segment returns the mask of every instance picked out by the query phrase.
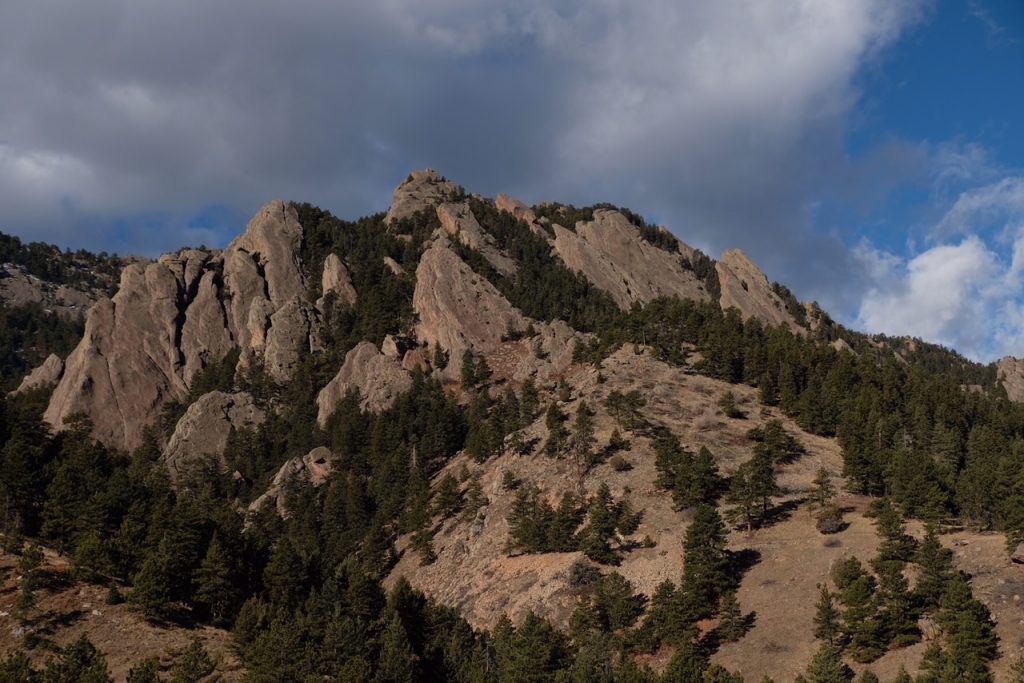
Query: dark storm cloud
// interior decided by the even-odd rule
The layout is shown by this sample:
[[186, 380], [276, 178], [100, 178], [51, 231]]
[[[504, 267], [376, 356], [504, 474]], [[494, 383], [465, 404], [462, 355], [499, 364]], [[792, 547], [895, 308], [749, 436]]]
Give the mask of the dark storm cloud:
[[[0, 44], [0, 194], [7, 230], [68, 245], [155, 252], [189, 242], [223, 243], [261, 203], [274, 197], [310, 200], [348, 217], [385, 209], [391, 189], [412, 168], [431, 165], [473, 190], [579, 202], [614, 201], [655, 217], [690, 242], [714, 252], [740, 245], [765, 267], [771, 277], [794, 284], [799, 294], [849, 309], [858, 294], [833, 283], [859, 267], [838, 237], [811, 228], [818, 198], [872, 185], [864, 162], [849, 161], [842, 142], [857, 94], [851, 84], [858, 69], [913, 21], [917, 4], [895, 5], [874, 0], [846, 0], [828, 3], [752, 2], [498, 2], [385, 0], [381, 2], [96, 2], [6, 2], [0, 9], [6, 37]], [[915, 173], [918, 151], [903, 148], [897, 153]]]

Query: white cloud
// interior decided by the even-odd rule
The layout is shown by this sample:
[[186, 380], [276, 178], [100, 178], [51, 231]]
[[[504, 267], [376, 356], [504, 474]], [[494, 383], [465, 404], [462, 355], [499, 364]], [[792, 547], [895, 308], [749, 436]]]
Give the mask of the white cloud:
[[1005, 355], [1024, 356], [1024, 178], [1008, 177], [992, 184], [963, 193], [936, 225], [932, 236], [962, 236], [960, 241], [937, 244], [906, 260], [863, 243], [855, 252], [872, 284], [864, 296], [855, 324], [870, 332], [915, 336], [952, 347], [977, 360], [990, 361]]

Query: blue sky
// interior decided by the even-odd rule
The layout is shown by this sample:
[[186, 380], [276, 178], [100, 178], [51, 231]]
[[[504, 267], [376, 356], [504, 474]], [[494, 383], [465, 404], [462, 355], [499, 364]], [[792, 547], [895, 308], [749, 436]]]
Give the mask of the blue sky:
[[0, 46], [0, 203], [5, 209], [0, 229], [68, 246], [152, 255], [188, 244], [225, 245], [263, 202], [276, 197], [312, 201], [346, 218], [386, 209], [392, 188], [412, 169], [431, 165], [475, 192], [515, 194], [527, 201], [616, 202], [653, 218], [713, 256], [730, 247], [742, 247], [774, 278], [861, 330], [921, 336], [987, 361], [1008, 353], [1024, 356], [1024, 21], [1020, 0], [725, 0], [680, 3], [676, 0], [381, 0], [375, 3], [329, 2], [96, 0], [91, 3], [10, 1], [0, 6], [0, 22], [10, 28]]

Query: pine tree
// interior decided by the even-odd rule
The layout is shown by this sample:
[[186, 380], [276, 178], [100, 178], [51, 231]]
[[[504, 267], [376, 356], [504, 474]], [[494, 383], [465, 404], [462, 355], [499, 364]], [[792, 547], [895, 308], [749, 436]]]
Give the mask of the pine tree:
[[159, 671], [160, 665], [159, 658], [155, 656], [149, 656], [133, 666], [129, 671], [127, 677], [127, 683], [160, 683]]
[[391, 619], [382, 636], [380, 655], [375, 680], [381, 683], [413, 683], [417, 678], [415, 655], [406, 631], [399, 616], [395, 614]]
[[813, 483], [814, 487], [812, 494], [812, 501], [817, 508], [824, 509], [832, 505], [836, 495], [836, 490], [829, 473], [825, 468], [820, 468]]
[[914, 683], [912, 678], [905, 668], [901, 665], [900, 669], [898, 671], [896, 676], [893, 680], [893, 683]]
[[853, 672], [843, 661], [837, 648], [831, 644], [825, 643], [819, 649], [806, 671], [806, 680], [810, 683], [845, 683], [853, 679]]
[[591, 463], [593, 457], [592, 453], [595, 441], [594, 432], [594, 418], [585, 401], [580, 400], [577, 409], [573, 425], [572, 442], [572, 451], [576, 466], [579, 485], [582, 490], [584, 476]]
[[705, 673], [710, 665], [706, 656], [701, 652], [689, 641], [684, 641], [678, 648], [668, 664], [662, 677], [662, 681], [703, 682]]
[[734, 591], [727, 591], [721, 598], [719, 613], [719, 622], [716, 632], [721, 639], [726, 642], [733, 642], [739, 640], [744, 634], [746, 630], [746, 620], [742, 612]]
[[972, 596], [970, 585], [962, 574], [956, 574], [950, 580], [941, 601], [941, 609], [936, 619], [943, 631], [948, 645], [950, 657], [958, 664], [966, 680], [982, 680], [987, 674], [987, 663], [997, 656], [998, 640], [988, 608]]
[[157, 547], [148, 552], [139, 570], [132, 579], [133, 589], [129, 596], [129, 603], [139, 607], [148, 618], [163, 618], [168, 614], [172, 597], [172, 570], [168, 538], [165, 534]]
[[881, 683], [877, 675], [869, 670], [865, 670], [857, 680], [857, 683]]
[[504, 636], [507, 642], [504, 648], [499, 647], [500, 669], [498, 679], [501, 683], [518, 683], [522, 681], [552, 681], [557, 673], [565, 667], [569, 660], [565, 636], [547, 621], [530, 611], [511, 635]]
[[917, 625], [917, 616], [907, 582], [903, 574], [903, 564], [897, 561], [889, 561], [878, 564], [879, 582], [877, 597], [879, 605], [878, 618], [884, 626], [888, 640], [898, 647], [904, 646], [919, 641], [921, 635]]
[[43, 680], [47, 683], [114, 683], [109, 674], [105, 657], [95, 647], [84, 634], [77, 641], [61, 650], [59, 656], [50, 659], [43, 675]]
[[580, 533], [580, 548], [587, 557], [594, 561], [606, 564], [613, 564], [618, 562], [618, 555], [611, 549], [611, 540], [614, 538], [618, 521], [615, 508], [609, 488], [606, 483], [602, 483], [598, 491], [588, 506], [588, 523]]
[[196, 573], [197, 588], [194, 600], [205, 609], [214, 625], [224, 625], [229, 623], [241, 599], [241, 593], [237, 587], [238, 579], [235, 575], [231, 558], [223, 546], [218, 533], [214, 533], [204, 558]]
[[548, 430], [548, 436], [544, 446], [544, 450], [547, 455], [554, 457], [559, 456], [569, 435], [564, 425], [565, 418], [564, 414], [554, 401], [548, 407], [545, 418], [545, 423]]
[[457, 513], [462, 509], [463, 503], [463, 498], [460, 486], [457, 480], [449, 473], [443, 477], [434, 495], [433, 506], [433, 510], [434, 514], [440, 514], [443, 518], [447, 518]]
[[840, 612], [835, 606], [832, 594], [823, 583], [820, 587], [819, 599], [816, 605], [816, 613], [814, 619], [815, 628], [814, 637], [828, 644], [835, 645], [839, 644], [841, 632], [840, 627]]
[[722, 593], [731, 588], [733, 583], [729, 573], [730, 557], [726, 548], [727, 539], [726, 528], [716, 510], [710, 506], [702, 505], [696, 509], [693, 521], [687, 529], [684, 544], [684, 571], [682, 583], [682, 589], [692, 601], [697, 617], [706, 617], [712, 614]]
[[953, 556], [952, 551], [942, 546], [938, 538], [938, 532], [934, 524], [928, 524], [926, 528], [926, 533], [919, 546], [915, 555], [914, 560], [920, 569], [914, 591], [915, 598], [925, 612], [938, 608], [942, 596], [945, 592], [947, 585], [953, 574]]
[[197, 683], [213, 672], [215, 668], [214, 664], [199, 638], [194, 637], [184, 652], [179, 656], [171, 670], [170, 683]]

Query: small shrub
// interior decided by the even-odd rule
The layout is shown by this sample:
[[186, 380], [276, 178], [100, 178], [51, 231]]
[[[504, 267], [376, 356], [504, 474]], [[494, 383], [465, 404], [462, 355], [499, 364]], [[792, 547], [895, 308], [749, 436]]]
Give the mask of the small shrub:
[[650, 535], [646, 535], [641, 542], [641, 547], [646, 548], [652, 548], [656, 547], [656, 543]]
[[601, 576], [599, 570], [593, 565], [584, 559], [579, 559], [572, 564], [569, 571], [569, 583], [574, 588], [582, 588], [594, 584]]
[[842, 531], [844, 527], [842, 512], [837, 506], [831, 505], [822, 509], [818, 514], [816, 518], [816, 527], [821, 534], [833, 534]]
[[617, 472], [625, 472], [631, 470], [633, 467], [630, 462], [620, 455], [615, 455], [608, 461], [613, 470]]
[[501, 486], [504, 491], [513, 491], [519, 488], [522, 482], [511, 470], [505, 470], [502, 479]]

